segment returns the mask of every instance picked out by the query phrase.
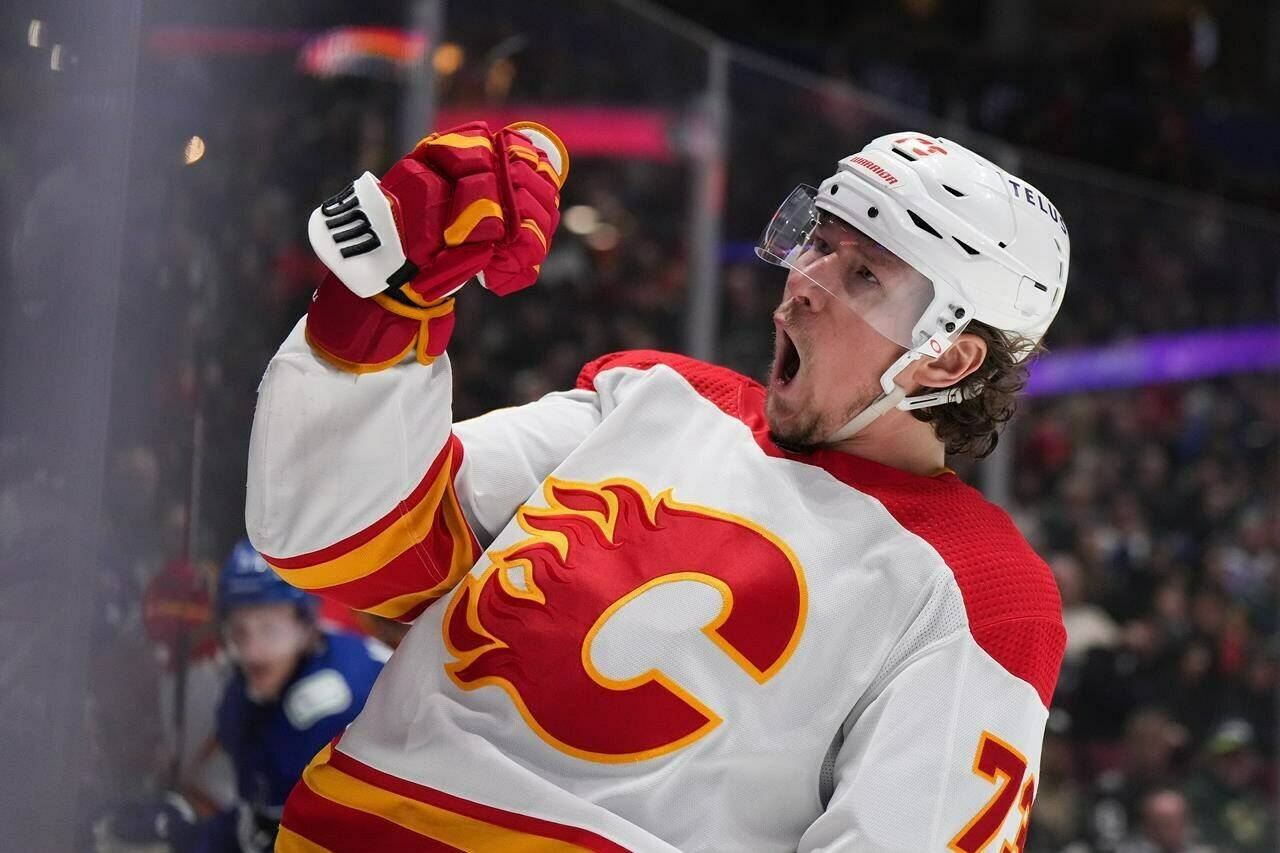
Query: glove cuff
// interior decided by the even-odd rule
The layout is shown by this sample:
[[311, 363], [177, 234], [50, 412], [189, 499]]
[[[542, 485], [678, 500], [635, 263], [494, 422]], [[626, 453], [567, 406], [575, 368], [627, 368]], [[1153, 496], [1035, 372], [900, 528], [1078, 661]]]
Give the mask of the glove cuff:
[[[384, 292], [367, 299], [357, 296], [340, 280], [330, 273], [317, 290], [309, 309], [305, 330], [306, 339], [316, 355], [338, 370], [358, 374], [378, 372], [402, 362], [412, 352], [419, 363], [430, 364], [444, 351], [454, 327], [454, 300], [450, 297], [424, 304], [414, 295], [409, 297], [411, 305]], [[398, 293], [406, 294], [410, 288], [402, 287]]]
[[[405, 286], [396, 291], [390, 291], [374, 296], [373, 300], [392, 314], [419, 323], [414, 345], [417, 361], [422, 364], [430, 364], [443, 353], [452, 334], [455, 323], [454, 307], [456, 302], [451, 295], [426, 303], [410, 286]], [[402, 294], [408, 298], [408, 303], [395, 297]]]

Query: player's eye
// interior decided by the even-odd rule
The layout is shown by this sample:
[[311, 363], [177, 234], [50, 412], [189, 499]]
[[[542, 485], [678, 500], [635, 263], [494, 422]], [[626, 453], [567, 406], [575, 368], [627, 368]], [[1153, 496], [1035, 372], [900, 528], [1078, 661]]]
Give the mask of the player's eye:
[[857, 272], [858, 277], [867, 282], [876, 285], [880, 284], [878, 277], [870, 270], [866, 266], [862, 266]]

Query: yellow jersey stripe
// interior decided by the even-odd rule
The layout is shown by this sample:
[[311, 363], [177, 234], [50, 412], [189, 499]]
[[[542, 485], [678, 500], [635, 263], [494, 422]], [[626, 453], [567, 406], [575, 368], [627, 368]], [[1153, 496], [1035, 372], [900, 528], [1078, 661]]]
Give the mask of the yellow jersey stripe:
[[348, 775], [328, 764], [329, 753], [324, 752], [304, 771], [303, 782], [317, 795], [343, 806], [374, 815], [420, 835], [469, 851], [501, 850], [505, 853], [550, 853], [554, 851], [578, 851], [590, 853], [590, 849], [541, 836], [532, 835], [491, 824], [390, 792]]
[[284, 826], [280, 826], [274, 847], [275, 853], [331, 853], [331, 851], [309, 840]]
[[303, 568], [284, 568], [272, 565], [289, 584], [302, 589], [315, 590], [356, 580], [373, 574], [399, 555], [425, 539], [431, 528], [431, 521], [452, 477], [452, 448], [435, 480], [421, 501], [368, 542], [341, 556]]

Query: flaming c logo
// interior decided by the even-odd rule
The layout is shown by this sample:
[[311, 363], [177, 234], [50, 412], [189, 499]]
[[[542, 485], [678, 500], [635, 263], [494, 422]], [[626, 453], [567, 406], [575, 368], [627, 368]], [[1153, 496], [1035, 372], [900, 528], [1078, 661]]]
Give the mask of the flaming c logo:
[[799, 640], [806, 612], [806, 590], [798, 561], [784, 541], [746, 519], [705, 507], [681, 504], [666, 491], [653, 498], [640, 484], [620, 478], [587, 485], [548, 479], [545, 489], [548, 508], [521, 507], [516, 520], [533, 537], [491, 556], [492, 564], [478, 577], [467, 575], [451, 600], [444, 619], [444, 641], [455, 660], [445, 666], [453, 682], [464, 691], [494, 685], [507, 691], [527, 723], [542, 739], [563, 752], [595, 762], [637, 761], [674, 751], [704, 736], [722, 720], [657, 668], [623, 681], [599, 673], [591, 660], [591, 642], [614, 613], [647, 590], [664, 583], [693, 580], [714, 587], [723, 599], [719, 614], [701, 630], [758, 684], [768, 682], [785, 664]]

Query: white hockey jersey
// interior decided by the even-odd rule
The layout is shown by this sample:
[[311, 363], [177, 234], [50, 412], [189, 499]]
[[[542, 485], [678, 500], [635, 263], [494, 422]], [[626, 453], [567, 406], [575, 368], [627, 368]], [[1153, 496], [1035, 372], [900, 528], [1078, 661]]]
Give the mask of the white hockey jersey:
[[452, 425], [448, 358], [358, 376], [334, 370], [310, 353], [299, 322], [262, 379], [251, 445], [247, 515], [250, 538], [287, 581], [374, 613], [415, 621], [355, 723], [311, 764], [285, 810], [278, 850], [905, 851], [1021, 851], [1035, 793], [1042, 736], [1065, 639], [1054, 580], [1004, 514], [948, 471], [924, 478], [835, 451], [793, 456], [771, 443], [763, 417], [764, 388], [739, 374], [679, 356], [650, 352], [617, 353], [587, 365], [576, 389]]

